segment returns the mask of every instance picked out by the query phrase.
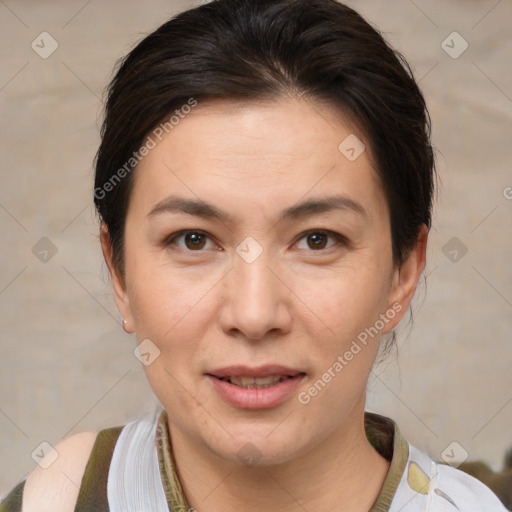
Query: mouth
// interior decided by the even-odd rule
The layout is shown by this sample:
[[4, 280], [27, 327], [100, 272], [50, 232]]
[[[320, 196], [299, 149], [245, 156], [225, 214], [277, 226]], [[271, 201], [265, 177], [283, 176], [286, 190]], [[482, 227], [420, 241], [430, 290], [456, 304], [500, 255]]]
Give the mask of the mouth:
[[228, 382], [236, 386], [247, 389], [254, 389], [252, 388], [261, 389], [271, 387], [287, 380], [293, 378], [293, 376], [287, 375], [271, 375], [273, 376], [263, 377], [237, 376], [222, 377], [219, 379]]
[[234, 366], [208, 372], [206, 375], [214, 385], [213, 387], [225, 401], [236, 408], [249, 409], [265, 409], [277, 406], [291, 397], [306, 375], [303, 371], [289, 368], [279, 365], [268, 365], [260, 367]]

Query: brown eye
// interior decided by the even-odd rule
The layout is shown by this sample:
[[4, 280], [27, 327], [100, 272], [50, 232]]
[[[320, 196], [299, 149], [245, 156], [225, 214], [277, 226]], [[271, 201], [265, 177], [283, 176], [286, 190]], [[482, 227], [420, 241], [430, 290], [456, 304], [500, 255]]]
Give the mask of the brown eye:
[[[186, 230], [179, 232], [172, 235], [165, 240], [165, 245], [168, 246], [174, 245], [185, 250], [193, 252], [199, 252], [205, 247], [206, 243], [209, 238], [206, 234], [200, 231], [194, 230]], [[179, 245], [181, 244], [175, 242], [181, 239], [184, 241], [184, 245]]]
[[188, 248], [197, 249], [201, 249], [204, 247], [205, 243], [205, 239], [204, 235], [201, 234], [196, 232], [191, 232], [193, 233], [187, 233], [185, 236], [185, 244]]
[[311, 243], [310, 247], [316, 249], [321, 249], [325, 248], [327, 241], [328, 236], [326, 234], [322, 233], [315, 233], [307, 235], [309, 240], [307, 241], [311, 242]]
[[[305, 238], [307, 241], [307, 248], [315, 251], [319, 251], [330, 248], [339, 243], [344, 246], [348, 245], [345, 237], [337, 233], [331, 231], [323, 230], [311, 230], [303, 234], [301, 240]], [[330, 238], [336, 241], [330, 245], [326, 247], [329, 238]]]

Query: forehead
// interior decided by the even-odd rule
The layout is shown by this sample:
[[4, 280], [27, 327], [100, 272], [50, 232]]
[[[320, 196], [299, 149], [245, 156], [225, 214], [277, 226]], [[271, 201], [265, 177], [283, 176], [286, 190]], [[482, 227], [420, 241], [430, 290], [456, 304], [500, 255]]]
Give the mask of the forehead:
[[382, 209], [384, 197], [380, 181], [372, 166], [368, 146], [363, 135], [349, 119], [327, 105], [294, 98], [268, 102], [247, 102], [220, 100], [197, 105], [190, 113], [181, 117], [178, 123], [159, 132], [159, 138], [151, 133], [156, 145], [137, 167], [132, 200], [143, 200], [146, 210], [152, 208], [170, 194], [221, 203], [226, 211], [230, 205], [226, 200], [242, 201], [249, 213], [251, 206], [260, 206], [260, 213], [294, 203], [311, 196], [342, 194], [362, 204], [366, 210]]

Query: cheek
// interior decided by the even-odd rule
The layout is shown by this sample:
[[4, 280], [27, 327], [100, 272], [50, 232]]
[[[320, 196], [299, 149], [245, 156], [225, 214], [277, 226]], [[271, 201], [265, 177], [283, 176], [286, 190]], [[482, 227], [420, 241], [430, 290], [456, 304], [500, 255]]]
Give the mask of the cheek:
[[389, 290], [388, 275], [380, 265], [368, 260], [361, 260], [345, 268], [333, 278], [319, 283], [314, 287], [313, 292], [308, 298], [320, 317], [325, 323], [331, 333], [335, 333], [343, 339], [357, 335], [358, 331], [372, 325], [386, 308]]
[[131, 311], [133, 316], [138, 340], [149, 338], [163, 350], [167, 350], [168, 340], [176, 338], [176, 334], [190, 327], [191, 318], [196, 312], [208, 290], [205, 282], [193, 282], [183, 274], [187, 273], [176, 269], [162, 268], [150, 256], [144, 257], [133, 257], [131, 261], [127, 262], [128, 290]]
[[351, 267], [330, 281], [326, 281], [315, 286], [311, 301], [317, 306], [313, 309], [320, 319], [315, 320], [319, 331], [310, 335], [319, 342], [311, 357], [315, 371], [312, 381], [313, 386], [317, 381], [319, 390], [328, 382], [326, 392], [321, 392], [323, 398], [317, 401], [315, 407], [339, 408], [342, 402], [347, 406], [364, 392], [368, 378], [378, 352], [382, 328], [381, 315], [387, 311], [388, 274], [378, 263], [367, 260]]
[[203, 337], [201, 326], [206, 324], [201, 319], [201, 304], [199, 291], [183, 285], [179, 278], [168, 276], [164, 279], [160, 276], [147, 276], [140, 280], [130, 299], [133, 306], [134, 321], [138, 344], [149, 338], [153, 344], [158, 357], [150, 364], [144, 367], [147, 380], [158, 400], [170, 410], [190, 410], [194, 403], [183, 389], [192, 389], [193, 385], [192, 380], [197, 373], [197, 354], [201, 352], [201, 341]]
[[385, 285], [377, 280], [375, 274], [370, 272], [364, 279], [358, 274], [359, 278], [341, 280], [319, 290], [312, 298], [318, 306], [320, 320], [315, 321], [319, 328], [315, 337], [318, 343], [310, 355], [314, 370], [302, 397], [311, 400], [312, 411], [316, 414], [324, 414], [327, 410], [339, 420], [364, 394], [369, 376], [378, 352], [381, 335], [380, 315], [386, 311]]

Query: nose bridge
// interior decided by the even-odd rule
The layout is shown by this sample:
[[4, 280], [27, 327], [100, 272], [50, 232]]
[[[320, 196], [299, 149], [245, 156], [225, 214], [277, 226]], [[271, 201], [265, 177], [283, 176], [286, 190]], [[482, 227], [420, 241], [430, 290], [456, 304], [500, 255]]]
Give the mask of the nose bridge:
[[225, 318], [231, 328], [236, 328], [250, 338], [258, 338], [264, 336], [267, 331], [281, 327], [284, 318], [283, 313], [286, 309], [283, 303], [285, 299], [285, 288], [282, 282], [276, 277], [277, 267], [272, 260], [272, 254], [252, 237], [247, 237], [236, 249], [232, 270], [229, 274], [229, 281], [227, 285], [227, 302], [225, 306], [229, 312]]
[[247, 237], [236, 249], [237, 254], [234, 260], [234, 277], [237, 299], [252, 303], [259, 308], [263, 307], [268, 304], [273, 300], [273, 288], [275, 288], [274, 275], [270, 270], [271, 263], [270, 252], [268, 248], [264, 248], [261, 244], [252, 237]]

